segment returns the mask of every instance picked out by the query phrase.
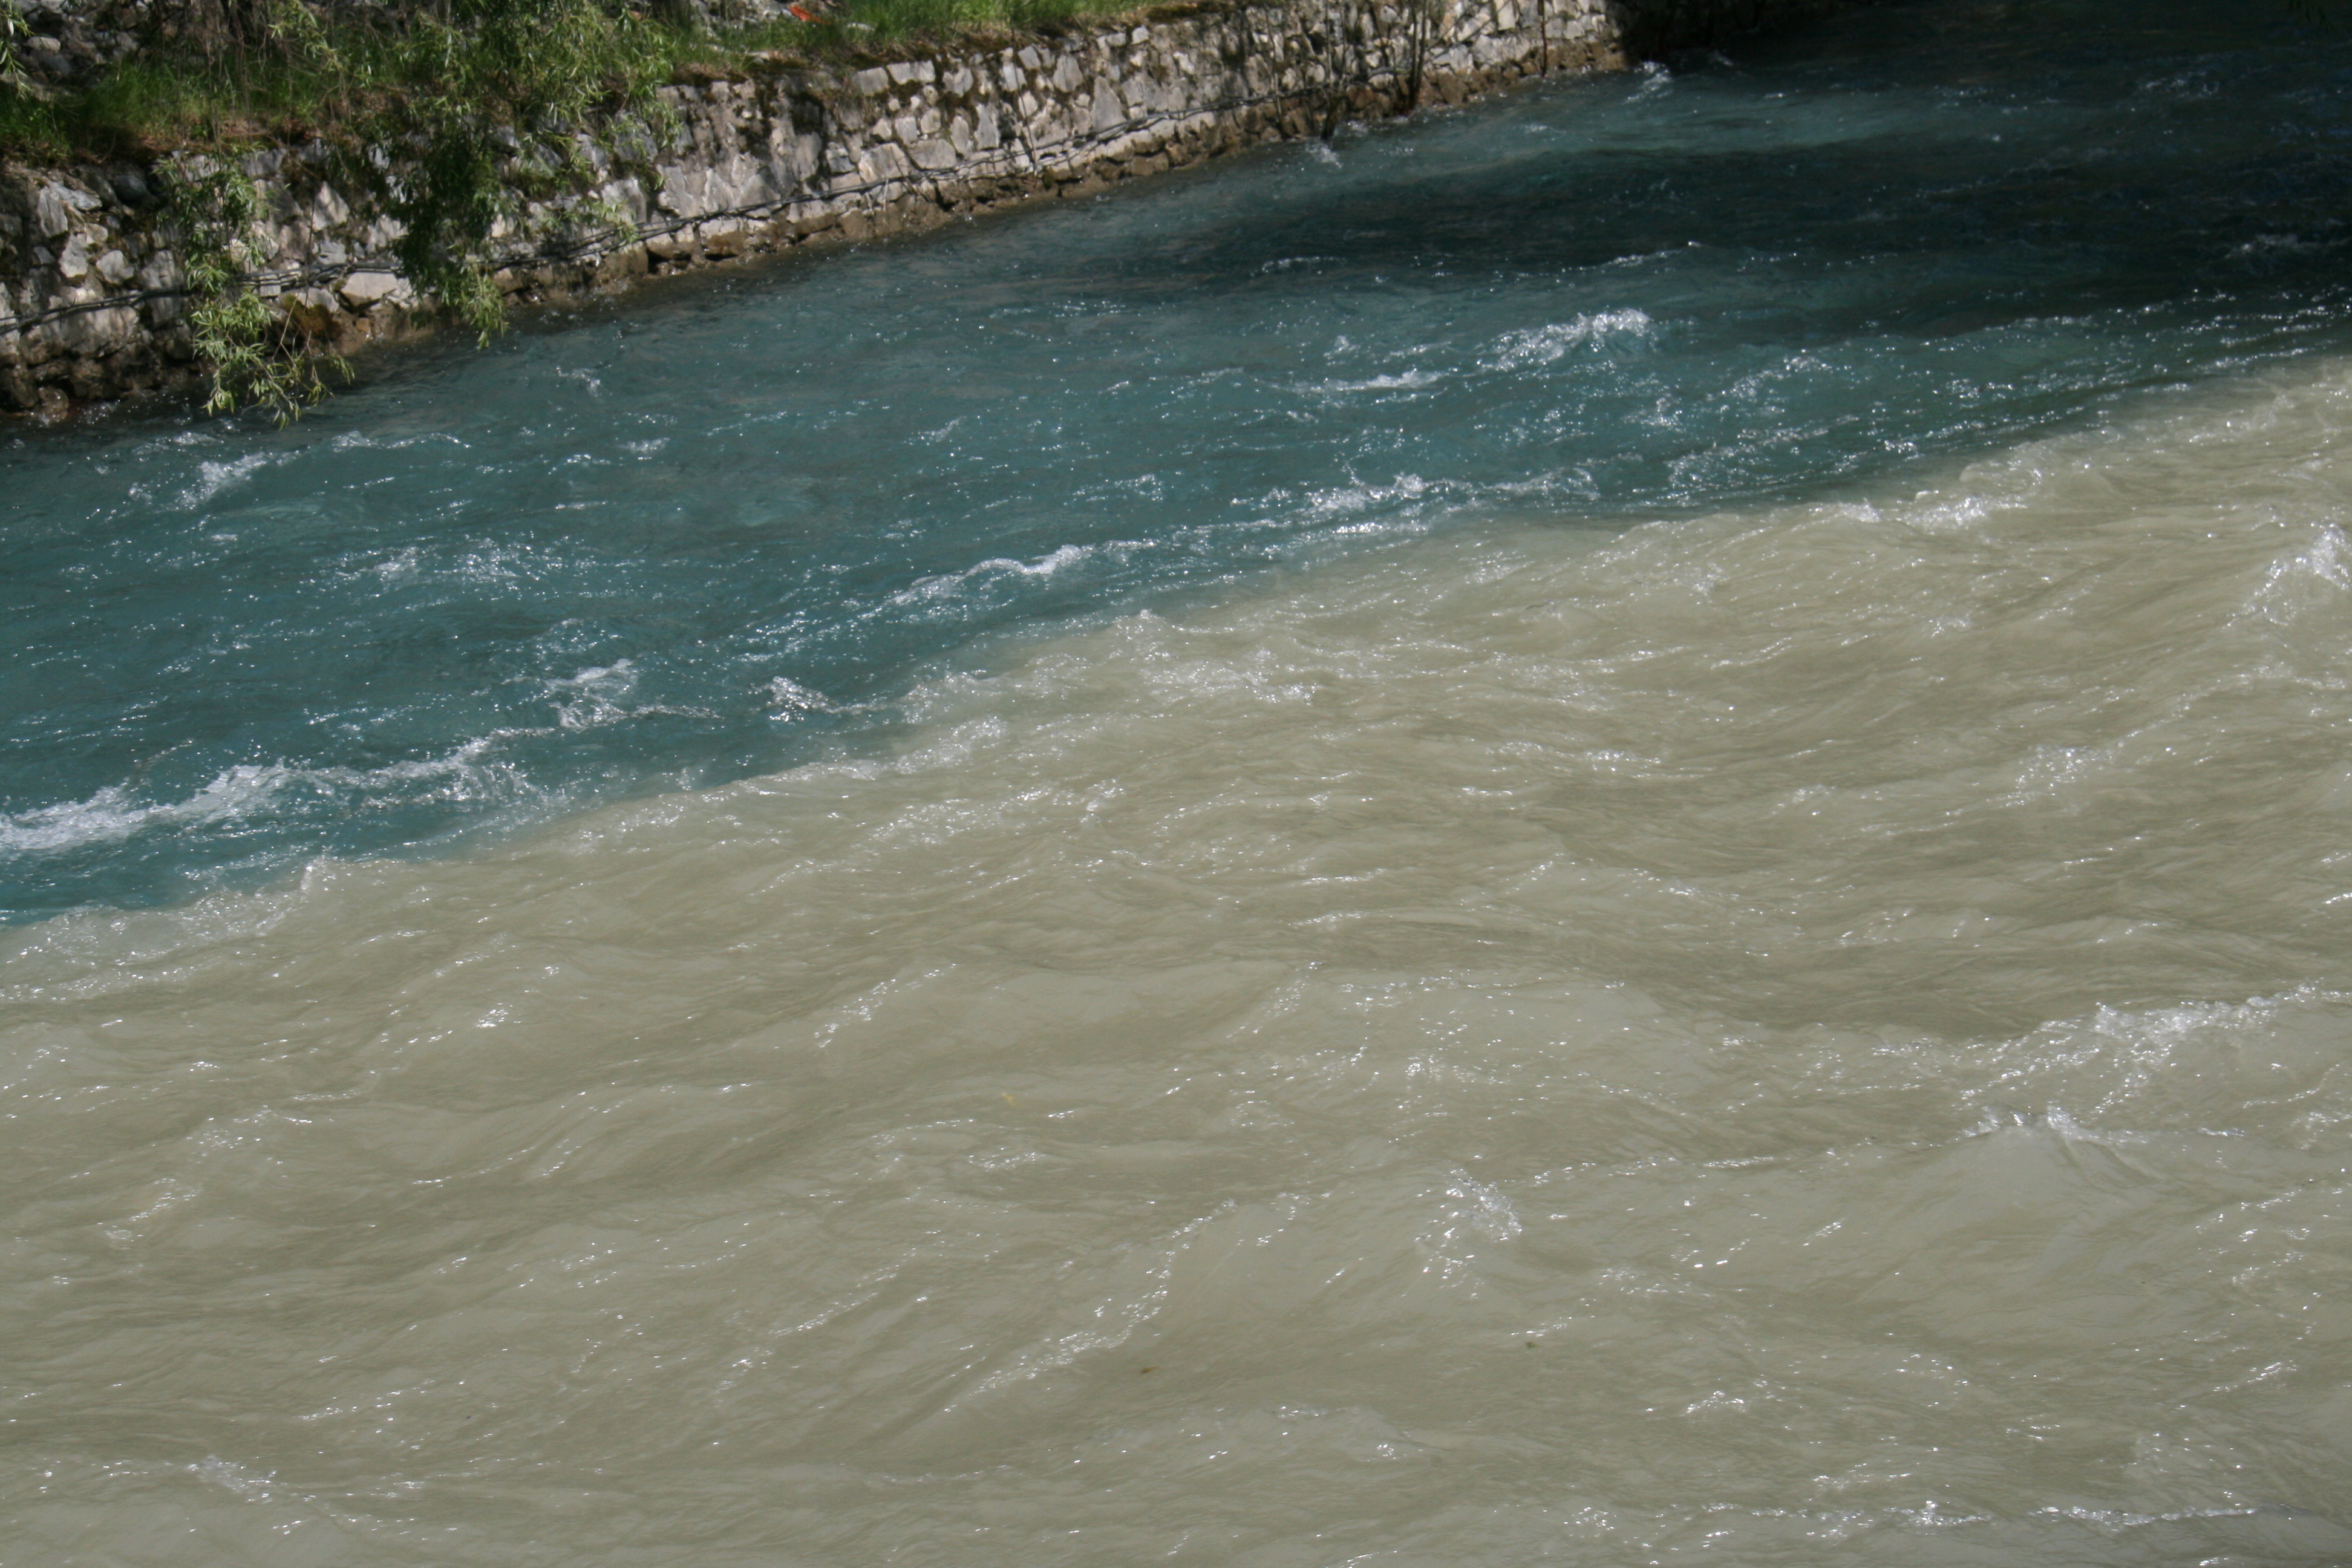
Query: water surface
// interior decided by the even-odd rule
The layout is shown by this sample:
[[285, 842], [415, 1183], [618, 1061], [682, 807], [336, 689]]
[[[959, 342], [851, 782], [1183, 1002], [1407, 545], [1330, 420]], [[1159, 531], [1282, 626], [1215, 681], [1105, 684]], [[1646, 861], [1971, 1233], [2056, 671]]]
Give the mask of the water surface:
[[3, 1563], [231, 1565], [1591, 1564], [2300, 1565], [2352, 1563], [2352, 342], [2344, 331], [2345, 43], [2179, 13], [1891, 7], [1723, 62], [1575, 84], [1062, 207], [400, 364], [293, 432], [123, 421], [13, 447], [10, 941], [0, 952]]

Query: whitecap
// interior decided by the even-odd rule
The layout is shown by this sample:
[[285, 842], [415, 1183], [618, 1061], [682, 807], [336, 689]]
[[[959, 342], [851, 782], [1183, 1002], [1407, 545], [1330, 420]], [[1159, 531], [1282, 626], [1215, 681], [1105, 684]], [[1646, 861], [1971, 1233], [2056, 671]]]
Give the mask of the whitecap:
[[205, 823], [241, 816], [274, 794], [293, 773], [281, 764], [234, 766], [184, 800], [152, 805], [137, 804], [120, 785], [110, 785], [79, 801], [53, 804], [0, 818], [0, 852], [18, 854], [51, 852], [129, 838], [151, 825]]
[[964, 589], [992, 578], [1022, 577], [1037, 580], [1048, 580], [1066, 568], [1080, 563], [1098, 553], [1097, 546], [1064, 545], [1030, 563], [1006, 557], [989, 558], [961, 571], [927, 577], [890, 596], [887, 604], [901, 606], [951, 597]]
[[1643, 310], [1629, 308], [1578, 315], [1570, 321], [1507, 333], [1496, 342], [1495, 351], [1481, 363], [1489, 369], [1508, 369], [1555, 363], [1577, 346], [1622, 336], [1646, 340], [1654, 337], [1654, 323]]
[[184, 509], [194, 510], [207, 504], [224, 492], [241, 483], [261, 468], [279, 459], [268, 453], [256, 452], [226, 461], [201, 461], [198, 466], [199, 479], [177, 498], [177, 504]]
[[[421, 798], [471, 802], [528, 793], [530, 786], [511, 763], [482, 762], [484, 753], [508, 739], [553, 732], [548, 730], [500, 730], [473, 740], [440, 757], [402, 761], [373, 769], [295, 767], [284, 762], [232, 765], [184, 799], [155, 803], [142, 803], [121, 785], [109, 785], [79, 801], [57, 803], [0, 816], [0, 855], [53, 854], [130, 838], [152, 828], [205, 826], [242, 819], [270, 809], [302, 793], [355, 795], [362, 802], [423, 783], [437, 784]], [[407, 801], [421, 797], [402, 790]]]
[[1435, 384], [1446, 378], [1440, 374], [1416, 368], [1400, 374], [1383, 374], [1360, 380], [1326, 382], [1300, 387], [1300, 392], [1320, 394], [1346, 394], [1370, 391], [1417, 390]]
[[837, 705], [822, 692], [781, 675], [768, 682], [769, 699], [777, 717], [788, 718], [808, 713], [836, 711]]

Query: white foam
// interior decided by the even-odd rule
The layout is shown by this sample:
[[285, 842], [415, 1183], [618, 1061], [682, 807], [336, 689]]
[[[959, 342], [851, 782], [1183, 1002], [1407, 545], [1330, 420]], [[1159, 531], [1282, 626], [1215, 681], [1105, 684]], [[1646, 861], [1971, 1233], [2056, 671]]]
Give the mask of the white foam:
[[2352, 587], [2352, 543], [2333, 521], [2316, 526], [2304, 545], [2273, 561], [2238, 619], [2252, 615], [2284, 625], [2315, 602], [2336, 601], [2342, 591]]
[[1049, 579], [1066, 568], [1081, 563], [1097, 554], [1100, 546], [1063, 545], [1031, 563], [1003, 557], [986, 559], [961, 571], [927, 577], [890, 596], [889, 605], [905, 605], [952, 597], [967, 588], [992, 578], [1012, 576], [1040, 580]]
[[0, 853], [49, 852], [127, 838], [152, 825], [209, 823], [243, 816], [275, 794], [294, 773], [281, 764], [236, 766], [222, 773], [196, 793], [178, 802], [140, 805], [120, 786], [109, 785], [82, 801], [56, 804], [0, 818]]
[[794, 717], [805, 713], [837, 711], [837, 705], [822, 692], [785, 677], [777, 677], [770, 681], [768, 687], [772, 705], [778, 717]]
[[528, 785], [512, 763], [483, 763], [481, 754], [506, 739], [552, 732], [545, 730], [503, 730], [470, 742], [442, 757], [401, 762], [373, 769], [295, 767], [283, 763], [233, 765], [183, 800], [141, 804], [121, 785], [109, 785], [79, 801], [54, 804], [0, 817], [0, 855], [54, 853], [127, 839], [152, 828], [209, 826], [255, 816], [303, 791], [380, 795], [389, 787], [442, 781], [426, 798], [476, 800], [526, 792]]
[[262, 468], [280, 459], [266, 452], [256, 452], [224, 462], [203, 461], [198, 464], [199, 477], [196, 484], [183, 491], [176, 504], [192, 510], [203, 506], [249, 478]]
[[1370, 391], [1417, 390], [1436, 384], [1445, 379], [1442, 374], [1416, 368], [1397, 374], [1378, 375], [1358, 380], [1325, 382], [1300, 388], [1304, 392], [1325, 394], [1346, 394]]
[[1629, 308], [1579, 315], [1568, 321], [1549, 324], [1541, 328], [1509, 332], [1497, 342], [1495, 352], [1482, 362], [1489, 369], [1507, 369], [1556, 363], [1575, 347], [1612, 338], [1630, 337], [1647, 340], [1654, 336], [1654, 323], [1643, 310]]

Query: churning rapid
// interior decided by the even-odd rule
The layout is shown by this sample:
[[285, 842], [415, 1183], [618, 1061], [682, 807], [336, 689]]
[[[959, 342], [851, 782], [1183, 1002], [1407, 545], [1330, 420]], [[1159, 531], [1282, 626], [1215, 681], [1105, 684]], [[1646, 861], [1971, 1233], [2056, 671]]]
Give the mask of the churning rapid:
[[15, 439], [4, 572], [14, 660], [0, 742], [5, 1252], [0, 1564], [196, 1565], [1496, 1564], [2345, 1564], [2352, 1553], [2352, 43], [2271, 16], [1886, 6], [1731, 59], [1572, 84], [1046, 211], [397, 363], [294, 430], [125, 419]]

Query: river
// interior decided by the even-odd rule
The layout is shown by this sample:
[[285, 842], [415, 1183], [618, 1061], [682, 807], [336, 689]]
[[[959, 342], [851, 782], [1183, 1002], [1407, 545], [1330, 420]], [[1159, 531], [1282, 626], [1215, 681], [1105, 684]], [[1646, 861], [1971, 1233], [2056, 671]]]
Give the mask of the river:
[[678, 286], [470, 345], [404, 350], [291, 429], [129, 412], [7, 439], [0, 599], [14, 635], [0, 713], [3, 1564], [259, 1565], [1430, 1564], [2344, 1564], [2352, 1542], [2352, 37], [2262, 9], [1906, 4], [1616, 78], [1570, 80], [898, 243]]

